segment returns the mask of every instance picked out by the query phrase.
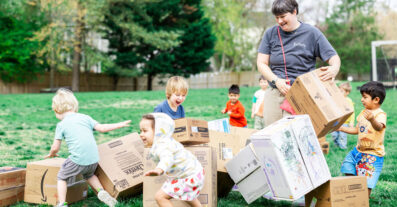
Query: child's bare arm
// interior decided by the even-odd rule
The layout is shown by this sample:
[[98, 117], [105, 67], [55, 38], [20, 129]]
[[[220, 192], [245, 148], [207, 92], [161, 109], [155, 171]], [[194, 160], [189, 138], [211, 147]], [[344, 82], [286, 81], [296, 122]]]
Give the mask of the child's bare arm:
[[49, 154], [44, 157], [45, 159], [48, 158], [57, 157], [58, 155], [57, 153], [59, 152], [61, 144], [61, 140], [57, 139], [55, 139], [51, 147]]
[[375, 118], [372, 112], [366, 109], [366, 110], [363, 111], [363, 115], [369, 122], [370, 120], [370, 122], [372, 126], [375, 130], [379, 131], [383, 129], [385, 127], [383, 123], [378, 122]]
[[340, 131], [350, 134], [358, 134], [358, 125], [355, 126], [357, 127], [346, 127], [342, 126], [337, 130]]
[[108, 124], [96, 124], [94, 128], [95, 130], [103, 133], [106, 132], [110, 131], [124, 127], [126, 127], [130, 125], [128, 124], [132, 121], [130, 120], [126, 120], [128, 121], [118, 122], [120, 123]]
[[255, 103], [253, 103], [252, 106], [252, 108], [251, 112], [252, 110], [251, 114], [251, 118], [254, 118], [255, 112], [254, 114], [255, 108]]

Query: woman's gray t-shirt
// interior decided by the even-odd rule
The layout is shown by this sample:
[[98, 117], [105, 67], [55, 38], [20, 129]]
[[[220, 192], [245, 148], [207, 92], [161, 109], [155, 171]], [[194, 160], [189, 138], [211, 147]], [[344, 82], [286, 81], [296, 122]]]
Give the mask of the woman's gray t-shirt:
[[[316, 59], [318, 56], [324, 61], [326, 61], [337, 54], [333, 47], [319, 29], [313, 26], [303, 23], [293, 32], [285, 32], [280, 27], [280, 33], [282, 40], [285, 54], [288, 78], [293, 82], [299, 75], [306, 73], [315, 69]], [[280, 42], [277, 31], [278, 24], [266, 30], [258, 49], [259, 53], [270, 55], [270, 59], [269, 66], [272, 70], [274, 74], [281, 78], [285, 78], [285, 72], [283, 56]]]

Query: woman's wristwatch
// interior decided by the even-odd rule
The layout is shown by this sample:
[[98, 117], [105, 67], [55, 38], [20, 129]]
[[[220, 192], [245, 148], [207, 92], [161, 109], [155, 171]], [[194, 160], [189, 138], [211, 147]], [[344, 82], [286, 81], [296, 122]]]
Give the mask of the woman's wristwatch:
[[271, 80], [271, 83], [274, 85], [276, 85], [276, 80], [277, 82], [278, 78], [277, 76], [275, 79]]

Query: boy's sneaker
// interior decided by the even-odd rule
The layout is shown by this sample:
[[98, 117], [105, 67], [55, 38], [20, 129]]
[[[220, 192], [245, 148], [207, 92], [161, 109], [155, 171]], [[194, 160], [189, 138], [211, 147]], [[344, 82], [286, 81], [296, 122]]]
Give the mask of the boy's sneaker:
[[67, 202], [63, 203], [62, 204], [60, 203], [55, 206], [56, 207], [68, 207]]
[[111, 196], [110, 195], [107, 191], [104, 190], [100, 190], [97, 195], [99, 200], [100, 200], [104, 203], [111, 207], [113, 207], [117, 204], [117, 200]]

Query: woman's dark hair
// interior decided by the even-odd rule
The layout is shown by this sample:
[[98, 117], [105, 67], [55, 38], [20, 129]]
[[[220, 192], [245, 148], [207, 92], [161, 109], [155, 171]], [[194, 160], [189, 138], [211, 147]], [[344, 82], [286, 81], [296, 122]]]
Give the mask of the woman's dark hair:
[[275, 0], [272, 5], [272, 11], [273, 15], [277, 16], [280, 15], [290, 12], [291, 13], [293, 13], [294, 10], [296, 10], [296, 14], [300, 13], [299, 12], [298, 3], [294, 0]]
[[377, 97], [379, 98], [379, 104], [380, 106], [383, 102], [386, 96], [386, 93], [384, 85], [380, 82], [376, 81], [371, 81], [366, 83], [360, 87], [360, 92], [361, 94], [365, 93], [371, 96], [372, 100], [373, 99]]
[[142, 116], [142, 119], [150, 120], [152, 123], [152, 128], [155, 129], [155, 119], [153, 115], [151, 114], [146, 114]]

